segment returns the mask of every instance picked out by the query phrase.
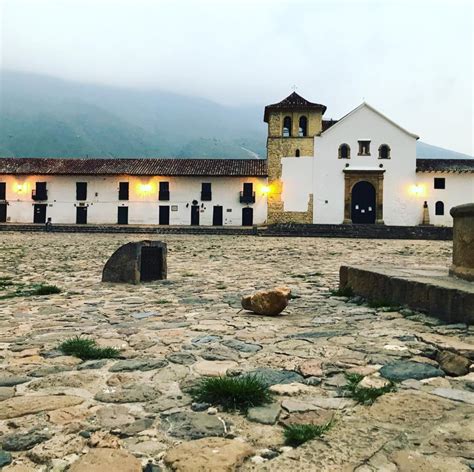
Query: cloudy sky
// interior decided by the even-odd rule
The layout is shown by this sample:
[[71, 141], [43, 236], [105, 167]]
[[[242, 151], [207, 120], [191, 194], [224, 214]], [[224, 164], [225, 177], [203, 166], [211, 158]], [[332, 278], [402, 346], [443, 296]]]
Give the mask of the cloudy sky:
[[70, 79], [130, 87], [152, 87], [195, 96], [205, 97], [221, 103], [236, 105], [263, 105], [281, 100], [296, 86], [298, 92], [310, 100], [328, 105], [327, 118], [338, 118], [365, 100], [427, 142], [474, 155], [473, 136], [473, 55], [473, 0], [154, 0], [1, 0], [1, 68], [34, 72]]

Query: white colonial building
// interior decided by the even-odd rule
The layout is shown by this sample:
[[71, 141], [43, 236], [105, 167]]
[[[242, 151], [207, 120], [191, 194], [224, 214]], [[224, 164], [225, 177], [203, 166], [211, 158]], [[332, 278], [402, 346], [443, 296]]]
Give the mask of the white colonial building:
[[326, 107], [308, 101], [294, 93], [281, 102], [266, 107], [265, 118], [269, 125], [268, 150], [269, 180], [273, 191], [269, 198], [269, 222], [299, 222], [321, 224], [359, 223], [410, 226], [423, 224], [452, 225], [449, 209], [457, 205], [474, 201], [474, 159], [416, 159], [416, 143], [418, 136], [406, 130], [365, 102], [336, 122], [321, 119]]
[[406, 130], [369, 105], [364, 103], [339, 120], [322, 120], [326, 106], [308, 101], [295, 93], [282, 101], [266, 107], [264, 119], [268, 124], [267, 159], [78, 159], [0, 158], [0, 223], [44, 223], [50, 219], [53, 224], [98, 224], [248, 226], [276, 223], [355, 224], [377, 224], [412, 226], [423, 224], [452, 225], [449, 208], [474, 201], [474, 159], [416, 159], [416, 143], [418, 136]]
[[53, 224], [104, 224], [249, 226], [263, 224], [266, 220], [266, 160], [180, 159], [61, 159], [1, 158], [0, 163], [0, 222], [23, 223], [44, 223], [50, 218]]

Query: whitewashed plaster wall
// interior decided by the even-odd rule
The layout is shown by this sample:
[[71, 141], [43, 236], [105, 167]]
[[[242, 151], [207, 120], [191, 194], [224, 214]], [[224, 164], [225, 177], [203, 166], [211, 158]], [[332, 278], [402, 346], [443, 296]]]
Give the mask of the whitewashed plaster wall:
[[292, 158], [282, 158], [282, 179], [283, 183], [282, 194], [282, 199], [284, 203], [284, 211], [307, 211], [308, 207], [309, 195], [312, 191], [313, 185], [313, 175], [314, 157], [294, 157]]
[[[435, 173], [417, 173], [417, 179], [419, 198], [420, 201], [427, 201], [429, 210], [430, 223], [436, 225], [452, 226], [453, 221], [449, 211], [452, 207], [463, 204], [474, 202], [474, 173], [445, 173], [437, 172]], [[445, 178], [445, 189], [434, 189], [434, 178]], [[439, 201], [444, 202], [444, 215], [435, 215], [435, 204]]]
[[[31, 193], [35, 186], [35, 182], [47, 182], [48, 197], [47, 218], [51, 217], [53, 223], [75, 224], [76, 220], [76, 182], [87, 182], [87, 199], [85, 203], [88, 207], [88, 224], [117, 224], [117, 206], [129, 206], [129, 224], [158, 224], [159, 205], [167, 205], [178, 209], [170, 211], [170, 225], [189, 225], [191, 221], [191, 205], [193, 200], [197, 200], [200, 206], [200, 225], [212, 225], [213, 205], [223, 205], [223, 225], [241, 226], [242, 222], [242, 208], [248, 205], [240, 203], [239, 198], [244, 182], [253, 182], [256, 201], [252, 206], [254, 210], [253, 217], [253, 224], [262, 224], [266, 221], [267, 207], [267, 199], [262, 190], [266, 184], [267, 178], [245, 177], [148, 177], [126, 176], [80, 176], [40, 175], [22, 176], [0, 175], [0, 182], [6, 182], [7, 216], [12, 223], [31, 223], [33, 219], [33, 203]], [[169, 181], [170, 201], [158, 201], [159, 181]], [[201, 202], [201, 186], [202, 182], [210, 182], [212, 186], [212, 201]], [[129, 182], [129, 201], [118, 201], [119, 182]]]

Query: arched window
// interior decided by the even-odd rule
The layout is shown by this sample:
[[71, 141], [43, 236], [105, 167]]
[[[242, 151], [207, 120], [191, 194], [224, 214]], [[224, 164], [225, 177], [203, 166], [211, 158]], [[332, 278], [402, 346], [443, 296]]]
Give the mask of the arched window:
[[299, 120], [299, 130], [298, 134], [300, 137], [304, 137], [307, 136], [307, 117], [305, 116], [301, 116]]
[[350, 159], [350, 147], [349, 145], [344, 143], [339, 146], [339, 156], [337, 156], [341, 159]]
[[289, 137], [291, 136], [291, 132], [292, 122], [291, 117], [287, 116], [284, 118], [283, 125], [283, 137]]
[[435, 205], [435, 215], [444, 215], [444, 203], [441, 201], [437, 201]]
[[295, 157], [300, 157], [300, 151], [301, 150], [297, 149], [296, 148]]
[[379, 158], [382, 159], [390, 159], [390, 147], [386, 144], [382, 144], [379, 148]]

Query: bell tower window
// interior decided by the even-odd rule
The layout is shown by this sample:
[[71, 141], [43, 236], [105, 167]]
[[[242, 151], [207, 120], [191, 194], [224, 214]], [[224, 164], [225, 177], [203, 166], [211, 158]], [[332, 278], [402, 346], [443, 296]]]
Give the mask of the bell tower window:
[[386, 144], [382, 144], [379, 148], [379, 159], [390, 159], [390, 147]]
[[358, 141], [359, 145], [359, 151], [358, 155], [366, 156], [370, 156], [370, 141], [368, 140], [360, 140]]
[[350, 147], [349, 145], [344, 143], [339, 146], [339, 153], [338, 157], [341, 159], [350, 159]]
[[305, 116], [301, 116], [299, 119], [299, 129], [298, 133], [299, 137], [303, 137], [307, 136], [307, 117]]
[[291, 137], [291, 132], [292, 122], [291, 117], [287, 116], [284, 118], [283, 125], [283, 137]]

